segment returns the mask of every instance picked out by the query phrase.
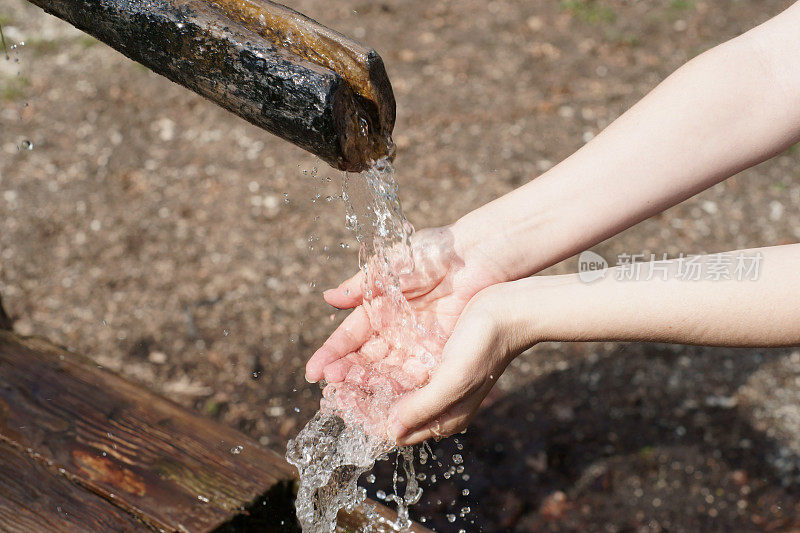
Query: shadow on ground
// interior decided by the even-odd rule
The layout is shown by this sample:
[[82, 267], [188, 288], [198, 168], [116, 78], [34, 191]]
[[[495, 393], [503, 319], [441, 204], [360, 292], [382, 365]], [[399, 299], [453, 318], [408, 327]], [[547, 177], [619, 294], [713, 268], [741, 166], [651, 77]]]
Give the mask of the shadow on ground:
[[[714, 531], [783, 530], [798, 526], [796, 471], [774, 466], [781, 456], [781, 444], [750, 424], [749, 410], [740, 391], [760, 366], [787, 356], [787, 352], [633, 344], [613, 350], [602, 356], [590, 354], [566, 369], [547, 374], [484, 408], [464, 435], [433, 445], [440, 464], [423, 470], [429, 480], [416, 516], [438, 531], [536, 531], [543, 530], [666, 531]], [[464, 472], [459, 474], [457, 461], [451, 460], [454, 453], [464, 455]], [[430, 485], [432, 473], [442, 482]], [[579, 349], [590, 350], [598, 347], [586, 344]], [[470, 508], [461, 518], [459, 509]], [[540, 352], [527, 357], [543, 357]]]

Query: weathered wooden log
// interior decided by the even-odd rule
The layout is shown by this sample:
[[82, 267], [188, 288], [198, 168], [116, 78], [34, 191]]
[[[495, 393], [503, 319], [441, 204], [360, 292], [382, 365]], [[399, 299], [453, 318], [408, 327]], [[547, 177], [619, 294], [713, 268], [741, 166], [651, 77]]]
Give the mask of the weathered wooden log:
[[65, 0], [29, 0], [35, 4], [76, 26], [158, 73], [204, 96], [253, 123], [315, 154], [336, 168], [352, 171], [362, 170], [370, 160], [394, 153], [390, 138], [395, 119], [395, 100], [382, 60], [376, 52], [286, 7], [264, 0]]
[[25, 532], [54, 531], [81, 533], [99, 531], [145, 532], [149, 530], [143, 523], [116, 506], [90, 491], [78, 489], [69, 479], [61, 475], [53, 468], [33, 458], [23, 451], [0, 441], [0, 530]]
[[[190, 412], [99, 367], [87, 359], [36, 339], [20, 337], [0, 330], [0, 530], [24, 533], [60, 531], [102, 532], [152, 530], [175, 532], [297, 532], [290, 484], [296, 472], [281, 456], [263, 448], [241, 433]], [[341, 525], [354, 531], [365, 524], [364, 514], [353, 512], [340, 514]], [[391, 518], [389, 510], [378, 505], [380, 516]], [[387, 533], [393, 529], [378, 525], [375, 533]], [[417, 525], [411, 531], [426, 532]]]

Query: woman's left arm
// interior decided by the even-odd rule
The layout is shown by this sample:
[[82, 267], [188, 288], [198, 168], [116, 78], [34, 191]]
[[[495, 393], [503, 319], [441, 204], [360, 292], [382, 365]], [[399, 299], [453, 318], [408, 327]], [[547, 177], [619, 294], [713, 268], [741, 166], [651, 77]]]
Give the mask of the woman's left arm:
[[543, 341], [638, 341], [730, 346], [781, 346], [800, 345], [800, 244], [654, 262], [634, 262], [606, 270], [602, 279], [586, 283], [579, 275], [539, 276], [492, 286], [477, 294], [464, 311], [444, 349], [442, 367], [434, 373], [429, 384], [400, 401], [391, 431], [399, 444], [412, 444], [433, 436], [451, 434], [464, 429], [484, 398], [511, 360], [528, 347]]

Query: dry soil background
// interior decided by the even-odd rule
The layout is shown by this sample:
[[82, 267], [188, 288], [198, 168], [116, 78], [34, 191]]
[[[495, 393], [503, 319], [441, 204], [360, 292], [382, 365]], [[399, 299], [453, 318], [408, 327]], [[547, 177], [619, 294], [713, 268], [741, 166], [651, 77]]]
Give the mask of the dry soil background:
[[[9, 46], [25, 41], [0, 60], [0, 293], [19, 333], [43, 336], [94, 358], [97, 362], [201, 412], [239, 428], [280, 452], [315, 410], [320, 392], [303, 381], [303, 363], [342, 317], [323, 304], [319, 293], [355, 269], [357, 250], [345, 227], [340, 175], [302, 151], [260, 131], [193, 94], [148, 71], [21, 0], [0, 0], [0, 20]], [[437, 444], [446, 471], [455, 452], [464, 456], [464, 471], [431, 486], [415, 514], [440, 531], [610, 531], [787, 530], [800, 526], [798, 488], [800, 444], [800, 351], [730, 350], [646, 345], [548, 344], [519, 359], [505, 375], [458, 449], [452, 440]], [[684, 61], [772, 16], [791, 3], [786, 0], [567, 0], [338, 0], [296, 0], [289, 5], [380, 50], [398, 97], [397, 158], [402, 195], [409, 218], [418, 226], [443, 224], [531, 179], [578, 148]], [[796, 148], [614, 238], [594, 249], [610, 259], [621, 253], [700, 253], [800, 240], [800, 167]], [[554, 270], [573, 271], [577, 262], [568, 260]]]

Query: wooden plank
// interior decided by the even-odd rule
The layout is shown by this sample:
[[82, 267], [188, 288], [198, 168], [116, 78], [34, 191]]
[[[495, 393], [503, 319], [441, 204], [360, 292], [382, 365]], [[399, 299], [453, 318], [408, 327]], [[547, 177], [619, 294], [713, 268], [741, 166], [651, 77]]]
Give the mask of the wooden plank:
[[[177, 405], [96, 367], [84, 359], [33, 339], [22, 340], [0, 331], [0, 433], [24, 449], [31, 449], [93, 491], [114, 502], [155, 528], [176, 531], [206, 531], [223, 523], [279, 480], [292, 478], [293, 471], [280, 457], [261, 448], [238, 432], [188, 412]], [[238, 446], [242, 447], [238, 455], [230, 452]]]
[[0, 441], [0, 479], [2, 486], [0, 493], [0, 530], [7, 532], [31, 533], [37, 531], [82, 533], [100, 531], [141, 532], [150, 530], [144, 524], [100, 497], [75, 485], [56, 471], [33, 459], [25, 453]]
[[[296, 472], [282, 457], [261, 447], [239, 432], [192, 413], [175, 404], [100, 368], [89, 360], [37, 339], [21, 338], [10, 332], [0, 331], [0, 440], [11, 444], [68, 479], [101, 497], [153, 528], [168, 531], [210, 531], [235, 521], [246, 521], [253, 508], [269, 510], [268, 519], [293, 520], [293, 503], [274, 491], [292, 481]], [[339, 515], [343, 526], [354, 531], [366, 523], [363, 513], [355, 511]], [[389, 510], [378, 504], [378, 513], [387, 521], [394, 517]], [[259, 531], [290, 531], [276, 524], [274, 529], [264, 526]], [[387, 526], [378, 524], [375, 533], [394, 531]], [[5, 481], [0, 476], [0, 494], [5, 490]], [[416, 526], [411, 531], [425, 532], [423, 528]], [[31, 528], [29, 532], [50, 530]], [[271, 523], [262, 517], [259, 523]]]
[[392, 88], [381, 57], [376, 51], [348, 38], [344, 35], [328, 28], [292, 9], [268, 0], [206, 0], [218, 8], [224, 15], [271, 42], [276, 46], [289, 51], [307, 60], [336, 72], [345, 79], [354, 92], [366, 119], [368, 130], [375, 133], [367, 138], [372, 144], [361, 148], [374, 159], [387, 155], [386, 151], [393, 151], [391, 136], [396, 118], [396, 104]]
[[395, 118], [395, 101], [383, 63], [377, 53], [285, 7], [263, 0], [29, 0], [34, 4], [63, 19], [158, 73], [202, 95], [251, 122], [315, 154], [335, 167], [351, 171], [363, 171], [370, 159], [394, 151], [389, 139]]

